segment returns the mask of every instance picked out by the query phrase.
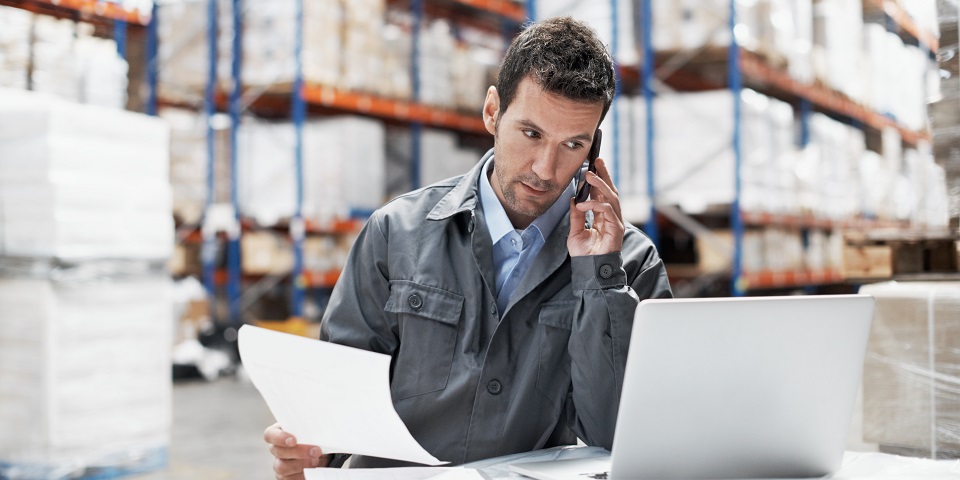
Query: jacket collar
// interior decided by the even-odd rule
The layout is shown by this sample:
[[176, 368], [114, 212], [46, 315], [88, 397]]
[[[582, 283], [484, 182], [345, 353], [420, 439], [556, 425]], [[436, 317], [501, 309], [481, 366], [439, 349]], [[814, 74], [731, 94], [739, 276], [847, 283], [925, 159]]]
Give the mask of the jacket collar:
[[427, 216], [427, 220], [442, 220], [459, 213], [475, 211], [478, 203], [478, 181], [484, 166], [489, 158], [493, 156], [494, 150], [490, 149], [474, 167], [459, 179], [458, 183], [437, 203]]

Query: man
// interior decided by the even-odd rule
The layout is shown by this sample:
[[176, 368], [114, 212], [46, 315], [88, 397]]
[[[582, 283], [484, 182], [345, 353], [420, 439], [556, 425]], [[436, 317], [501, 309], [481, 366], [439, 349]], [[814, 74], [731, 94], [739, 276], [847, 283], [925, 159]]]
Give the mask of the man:
[[[671, 296], [665, 269], [652, 243], [635, 227], [623, 225], [618, 194], [603, 159], [596, 160], [597, 174], [586, 173], [592, 198], [575, 205], [573, 179], [580, 171], [597, 129], [613, 99], [616, 78], [611, 58], [591, 29], [567, 17], [533, 23], [514, 40], [506, 53], [495, 87], [488, 88], [482, 120], [496, 141], [494, 147], [469, 173], [398, 197], [376, 212], [361, 231], [324, 315], [321, 339], [391, 355], [391, 391], [395, 409], [415, 438], [438, 459], [456, 463], [582, 441], [609, 449], [612, 443], [634, 310], [640, 299]], [[263, 434], [277, 460], [274, 466], [278, 478], [303, 478], [302, 468], [342, 464], [346, 455], [323, 455], [316, 446], [297, 445], [293, 436], [273, 424]], [[354, 455], [352, 467], [391, 466], [397, 462]], [[594, 211], [593, 225], [586, 229], [586, 214]]]

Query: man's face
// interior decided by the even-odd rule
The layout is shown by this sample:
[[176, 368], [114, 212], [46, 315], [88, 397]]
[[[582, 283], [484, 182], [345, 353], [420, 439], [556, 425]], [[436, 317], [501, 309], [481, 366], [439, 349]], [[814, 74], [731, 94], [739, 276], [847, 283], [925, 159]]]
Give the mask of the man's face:
[[484, 121], [488, 131], [495, 136], [495, 161], [491, 184], [515, 227], [524, 228], [548, 209], [559, 197], [584, 162], [602, 113], [602, 103], [582, 103], [545, 91], [527, 76], [518, 86], [516, 94], [507, 111], [500, 115], [499, 95], [494, 87], [489, 88], [484, 107]]

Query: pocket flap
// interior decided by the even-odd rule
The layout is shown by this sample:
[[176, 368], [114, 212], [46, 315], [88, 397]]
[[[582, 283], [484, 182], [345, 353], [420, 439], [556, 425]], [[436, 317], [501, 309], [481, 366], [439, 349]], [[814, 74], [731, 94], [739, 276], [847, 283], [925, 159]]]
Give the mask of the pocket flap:
[[572, 328], [574, 313], [578, 303], [575, 299], [570, 301], [555, 302], [542, 304], [539, 312], [538, 323], [556, 328], [560, 328], [568, 330]]
[[385, 311], [400, 314], [416, 315], [450, 325], [455, 325], [459, 323], [464, 300], [463, 296], [437, 288], [423, 285], [408, 281], [392, 281], [390, 295], [384, 308]]

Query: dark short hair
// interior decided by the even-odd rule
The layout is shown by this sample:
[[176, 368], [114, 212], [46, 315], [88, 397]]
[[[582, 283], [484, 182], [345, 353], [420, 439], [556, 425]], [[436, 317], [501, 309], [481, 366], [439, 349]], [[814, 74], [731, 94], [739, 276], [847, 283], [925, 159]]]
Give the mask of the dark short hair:
[[496, 87], [500, 98], [499, 115], [503, 114], [514, 98], [519, 84], [528, 75], [545, 90], [575, 101], [590, 103], [603, 102], [601, 121], [611, 105], [616, 90], [616, 77], [611, 56], [592, 28], [569, 17], [557, 17], [528, 24], [507, 49], [498, 74]]

